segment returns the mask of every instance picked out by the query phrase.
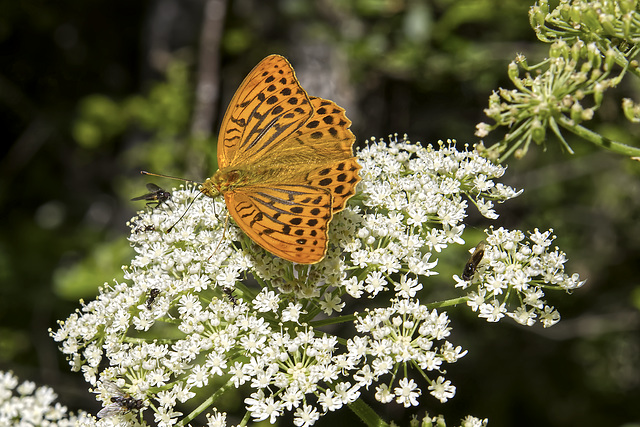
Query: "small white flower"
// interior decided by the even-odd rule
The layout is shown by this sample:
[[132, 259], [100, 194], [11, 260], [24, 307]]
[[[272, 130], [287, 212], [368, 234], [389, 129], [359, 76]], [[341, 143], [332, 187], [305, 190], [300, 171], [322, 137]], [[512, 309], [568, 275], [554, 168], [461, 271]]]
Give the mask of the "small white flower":
[[488, 322], [496, 322], [500, 320], [505, 315], [506, 311], [506, 304], [499, 304], [497, 301], [493, 300], [488, 303], [482, 304], [479, 309], [480, 312], [479, 317], [486, 318]]
[[206, 414], [207, 422], [207, 427], [227, 427], [227, 418], [226, 420], [227, 412], [218, 412], [217, 408], [213, 408], [213, 413]]
[[369, 273], [365, 280], [366, 285], [365, 290], [373, 296], [377, 295], [380, 291], [386, 290], [387, 281], [383, 276], [381, 271], [374, 271]]
[[178, 417], [182, 415], [182, 413], [165, 408], [160, 406], [154, 414], [154, 419], [158, 426], [164, 427], [167, 426], [171, 426], [177, 423]]
[[443, 403], [450, 399], [454, 397], [456, 389], [449, 380], [445, 380], [445, 378], [440, 375], [428, 388], [432, 395]]
[[526, 310], [526, 308], [521, 306], [516, 309], [513, 313], [507, 313], [507, 315], [514, 319], [518, 323], [527, 326], [534, 326], [536, 318], [536, 314], [534, 313], [534, 309]]
[[319, 303], [322, 310], [327, 316], [329, 316], [336, 312], [340, 313], [347, 303], [343, 302], [338, 295], [328, 293], [324, 293], [323, 300]]
[[376, 391], [375, 396], [376, 400], [377, 400], [382, 403], [387, 403], [391, 402], [394, 398], [395, 396], [391, 391], [386, 384], [380, 384], [380, 385], [376, 387]]
[[488, 419], [481, 419], [468, 415], [461, 422], [461, 426], [459, 427], [486, 427], [488, 424]]
[[339, 409], [343, 406], [342, 400], [337, 396], [333, 390], [327, 390], [323, 393], [318, 396], [318, 402], [322, 407], [324, 411], [335, 411]]
[[540, 314], [541, 321], [544, 327], [549, 327], [554, 325], [559, 322], [561, 317], [558, 311], [553, 308], [554, 307], [546, 306], [545, 305], [543, 313]]
[[415, 297], [416, 293], [423, 288], [421, 283], [418, 282], [417, 278], [408, 278], [406, 274], [401, 277], [400, 283], [395, 282], [395, 290], [398, 296], [402, 298], [411, 298]]
[[253, 305], [258, 312], [276, 312], [279, 307], [280, 298], [274, 291], [270, 291], [264, 287], [258, 294], [253, 301]]
[[209, 370], [205, 366], [201, 365], [196, 365], [192, 367], [192, 372], [187, 378], [187, 385], [194, 386], [198, 388], [202, 388], [208, 384], [209, 376]]
[[293, 322], [298, 323], [299, 318], [301, 314], [306, 314], [306, 311], [302, 310], [302, 305], [299, 303], [294, 303], [290, 302], [286, 308], [282, 310], [281, 315], [281, 320], [284, 322]]
[[305, 404], [301, 408], [297, 408], [294, 414], [294, 418], [293, 422], [295, 426], [300, 427], [307, 427], [313, 425], [320, 418], [320, 414], [315, 407]]
[[413, 380], [414, 379], [409, 380], [406, 378], [402, 378], [399, 382], [397, 387], [394, 390], [396, 398], [396, 402], [403, 405], [405, 407], [416, 406], [420, 405], [417, 399], [421, 394], [421, 390], [417, 386]]

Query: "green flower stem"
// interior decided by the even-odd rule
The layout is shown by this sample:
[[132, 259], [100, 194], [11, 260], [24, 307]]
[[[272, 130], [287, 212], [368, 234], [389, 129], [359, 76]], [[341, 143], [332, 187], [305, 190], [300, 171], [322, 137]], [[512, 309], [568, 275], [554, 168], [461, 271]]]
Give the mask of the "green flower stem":
[[466, 304], [466, 303], [468, 299], [467, 297], [459, 297], [461, 298], [456, 298], [448, 300], [426, 304], [426, 306], [430, 309], [439, 308], [444, 307], [455, 306], [459, 304]]
[[196, 417], [205, 410], [209, 408], [220, 396], [233, 387], [233, 379], [229, 379], [229, 381], [221, 387], [214, 393], [189, 414], [177, 423], [176, 426], [184, 426]]
[[602, 136], [580, 125], [574, 123], [566, 117], [561, 115], [555, 117], [557, 123], [564, 128], [592, 143], [600, 147], [616, 153], [631, 157], [635, 157], [640, 156], [640, 148], [626, 145], [612, 140]]
[[356, 319], [355, 315], [351, 314], [352, 315], [337, 316], [324, 319], [316, 321], [309, 322], [314, 328], [326, 325], [341, 323], [352, 322]]
[[367, 426], [372, 427], [387, 427], [390, 425], [382, 420], [379, 415], [374, 412], [370, 406], [365, 403], [362, 399], [357, 399], [357, 400], [347, 405]]
[[244, 416], [239, 425], [240, 426], [246, 426], [248, 423], [250, 419], [250, 412], [248, 411], [247, 410]]

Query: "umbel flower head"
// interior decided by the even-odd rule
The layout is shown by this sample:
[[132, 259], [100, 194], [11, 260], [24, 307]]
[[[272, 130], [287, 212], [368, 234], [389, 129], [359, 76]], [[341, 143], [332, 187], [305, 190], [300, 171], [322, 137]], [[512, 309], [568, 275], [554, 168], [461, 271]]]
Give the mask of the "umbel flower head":
[[[570, 276], [564, 273], [564, 264], [567, 259], [565, 254], [557, 247], [551, 252], [551, 244], [555, 237], [551, 235], [552, 230], [541, 232], [536, 228], [527, 241], [521, 231], [511, 231], [500, 228], [496, 231], [492, 228], [488, 235], [484, 249], [484, 256], [477, 269], [474, 277], [469, 282], [454, 275], [458, 287], [475, 290], [469, 292], [467, 304], [483, 318], [490, 322], [497, 322], [506, 314], [520, 324], [532, 326], [538, 318], [546, 328], [560, 321], [560, 315], [554, 307], [547, 305], [543, 298], [545, 289], [571, 291], [582, 286], [586, 281], [580, 281], [577, 273]], [[510, 306], [515, 309], [509, 311]]]
[[91, 422], [91, 416], [84, 412], [74, 414], [69, 412], [68, 408], [56, 401], [57, 397], [56, 393], [48, 386], [37, 387], [35, 383], [28, 381], [20, 383], [18, 378], [11, 372], [0, 371], [0, 426], [47, 426], [70, 427], [85, 424]]
[[[517, 196], [519, 192], [494, 180], [506, 171], [473, 151], [457, 151], [453, 142], [425, 147], [395, 138], [389, 143], [374, 140], [357, 154], [362, 177], [354, 203], [336, 215], [330, 225], [330, 246], [324, 261], [313, 265], [297, 265], [270, 255], [231, 224], [224, 235], [224, 202], [196, 196], [199, 192], [190, 186], [173, 192], [171, 199], [153, 210], [141, 212], [131, 222], [130, 241], [137, 255], [125, 269], [125, 281], [102, 286], [99, 296], [60, 323], [60, 328], [52, 334], [74, 370], [81, 371], [107, 409], [97, 424], [106, 425], [122, 420], [153, 423], [161, 426], [184, 425], [206, 409], [210, 425], [227, 425], [227, 414], [217, 404], [223, 393], [239, 387], [247, 412], [241, 424], [250, 420], [275, 422], [286, 413], [291, 413], [296, 426], [310, 426], [328, 412], [361, 403], [361, 396], [406, 407], [417, 406], [430, 395], [443, 403], [455, 395], [455, 386], [445, 377], [447, 364], [454, 363], [467, 352], [450, 341], [449, 317], [419, 299], [430, 275], [437, 274], [438, 254], [454, 243], [461, 244], [469, 199], [487, 218], [497, 218], [493, 204]], [[176, 405], [187, 402], [197, 410], [185, 415]], [[183, 219], [176, 222], [193, 198], [197, 198]], [[354, 304], [367, 306], [363, 313], [353, 312]], [[353, 325], [349, 328], [335, 329], [339, 323]], [[497, 252], [486, 259], [499, 261]], [[535, 270], [528, 275], [548, 274]]]

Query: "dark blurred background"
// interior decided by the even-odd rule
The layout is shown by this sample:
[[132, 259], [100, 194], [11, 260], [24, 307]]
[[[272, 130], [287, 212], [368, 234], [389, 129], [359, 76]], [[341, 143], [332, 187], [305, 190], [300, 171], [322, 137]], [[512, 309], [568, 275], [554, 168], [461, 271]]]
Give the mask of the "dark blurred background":
[[[383, 137], [395, 132], [425, 143], [454, 137], [461, 144], [478, 142], [473, 133], [492, 90], [510, 86], [505, 67], [521, 51], [532, 63], [544, 57], [548, 47], [536, 39], [528, 23], [529, 2], [518, 0], [235, 0], [77, 1], [0, 0], [0, 204], [0, 369], [55, 388], [63, 404], [96, 412], [96, 404], [79, 374], [72, 374], [46, 331], [78, 308], [78, 298], [92, 299], [101, 284], [121, 276], [120, 267], [131, 259], [126, 221], [145, 204], [128, 200], [145, 192], [146, 179], [137, 174], [141, 168], [203, 181], [215, 171], [215, 138], [225, 107], [244, 76], [266, 55], [279, 52], [291, 61], [303, 86], [310, 94], [331, 99], [346, 108], [360, 145], [372, 136]], [[450, 287], [484, 228], [491, 224], [525, 230], [554, 228], [557, 243], [568, 255], [567, 272], [577, 272], [589, 282], [573, 295], [549, 293], [548, 300], [563, 314], [563, 321], [549, 329], [520, 327], [507, 320], [490, 325], [461, 308], [452, 309], [453, 342], [469, 350], [469, 354], [447, 372], [459, 390], [457, 396], [445, 406], [424, 395], [421, 407], [408, 414], [444, 413], [451, 424], [468, 413], [490, 419], [491, 426], [619, 426], [640, 423], [640, 315], [640, 173], [637, 163], [593, 149], [583, 141], [568, 139], [577, 155], [562, 153], [551, 136], [545, 152], [535, 146], [523, 160], [511, 159], [504, 181], [526, 191], [521, 197], [497, 208], [501, 218], [492, 223], [471, 212], [466, 247], [443, 255], [434, 285]], [[638, 98], [638, 85], [631, 81], [612, 94], [590, 126], [622, 142], [637, 143], [639, 130], [624, 122], [618, 103], [622, 96]], [[396, 405], [386, 405], [384, 417], [406, 422], [407, 412]], [[355, 420], [343, 411], [326, 419], [340, 426]], [[168, 189], [174, 183], [153, 179]], [[490, 134], [487, 144], [500, 136]]]

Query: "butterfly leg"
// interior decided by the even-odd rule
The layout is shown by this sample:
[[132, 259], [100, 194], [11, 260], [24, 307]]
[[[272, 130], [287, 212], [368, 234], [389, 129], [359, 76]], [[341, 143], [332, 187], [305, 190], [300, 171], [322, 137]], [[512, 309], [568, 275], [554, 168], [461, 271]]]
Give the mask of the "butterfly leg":
[[208, 262], [214, 253], [215, 254], [226, 236], [227, 229], [228, 227], [228, 223], [230, 215], [227, 213], [223, 230], [223, 235], [221, 239], [219, 241], [217, 245], [214, 249], [212, 253], [207, 260]]

